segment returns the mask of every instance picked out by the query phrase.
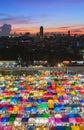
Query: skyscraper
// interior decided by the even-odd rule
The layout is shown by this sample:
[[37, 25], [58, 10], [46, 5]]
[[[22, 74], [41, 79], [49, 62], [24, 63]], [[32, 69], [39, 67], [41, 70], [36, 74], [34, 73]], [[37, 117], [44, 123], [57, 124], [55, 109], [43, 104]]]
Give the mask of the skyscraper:
[[41, 26], [40, 29], [40, 38], [43, 38], [43, 26]]
[[70, 30], [68, 30], [68, 36], [70, 36]]

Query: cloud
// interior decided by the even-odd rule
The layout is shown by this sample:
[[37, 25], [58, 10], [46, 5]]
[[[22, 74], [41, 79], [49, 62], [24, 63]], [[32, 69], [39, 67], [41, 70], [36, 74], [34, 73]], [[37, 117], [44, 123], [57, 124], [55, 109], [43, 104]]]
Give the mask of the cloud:
[[11, 31], [11, 25], [10, 24], [8, 25], [9, 24], [4, 24], [1, 28], [0, 26], [1, 31], [0, 32], [0, 36], [9, 36], [9, 35]]
[[84, 28], [78, 28], [80, 29], [76, 28], [78, 29], [74, 29], [70, 30], [73, 31], [75, 33], [84, 32]]
[[75, 28], [79, 28], [84, 27], [84, 24], [75, 24], [77, 25], [72, 25], [66, 26], [56, 27], [59, 29], [66, 29]]
[[72, 31], [77, 33], [83, 31], [80, 29], [72, 29]]
[[57, 27], [57, 29], [69, 29], [71, 27], [69, 26], [65, 26], [61, 27]]
[[[3, 13], [0, 13], [0, 24], [1, 26], [6, 23], [7, 24], [11, 24], [13, 26], [13, 30], [15, 30], [19, 32], [20, 30], [20, 32], [23, 31], [21, 32], [25, 31], [24, 32], [28, 30], [31, 32], [33, 32], [33, 29], [35, 33], [35, 31], [39, 31], [39, 29], [40, 23], [42, 26], [42, 22], [45, 26], [45, 22], [49, 16], [49, 14], [44, 13], [44, 14], [28, 15], [26, 13], [26, 16], [24, 15], [25, 16], [21, 15], [11, 16], [11, 15]], [[78, 24], [72, 25], [68, 24], [67, 26], [63, 25], [65, 26], [54, 26], [56, 25], [49, 26], [49, 25], [44, 27], [45, 33], [46, 31], [49, 32], [47, 31], [52, 32], [52, 31], [55, 32], [67, 32], [69, 30], [74, 32], [74, 33], [78, 32], [76, 33], [80, 32], [84, 32], [84, 24]], [[28, 28], [28, 29], [25, 28], [29, 27]], [[35, 26], [36, 28], [36, 29], [34, 28]]]
[[[67, 33], [68, 30], [70, 30], [72, 34], [76, 34], [74, 33], [81, 34], [79, 33], [83, 34], [84, 32], [84, 28], [74, 28], [76, 29], [72, 28], [70, 29], [62, 28], [58, 28], [51, 27], [47, 28], [44, 28], [44, 32], [48, 32], [61, 33]], [[38, 27], [34, 28], [36, 27], [27, 27], [29, 28], [23, 27], [22, 28], [16, 27], [18, 28], [13, 28], [12, 33], [14, 32], [21, 33], [19, 32], [25, 33], [26, 32], [35, 33], [39, 32], [39, 28]]]
[[21, 28], [17, 27], [18, 28], [14, 28], [11, 32], [12, 33], [16, 32], [17, 33], [21, 33], [22, 32], [23, 33], [28, 32], [33, 33], [37, 33], [38, 32], [38, 28], [24, 28], [26, 27]]
[[76, 25], [71, 25], [67, 26], [55, 27], [50, 27], [45, 29], [57, 31], [65, 32], [69, 30], [73, 32], [84, 32], [84, 25], [83, 24], [80, 24]]
[[[29, 24], [37, 24], [41, 22], [45, 22], [45, 21], [49, 16], [49, 14], [43, 14], [45, 13], [41, 14], [31, 15], [27, 15], [27, 14], [23, 16], [24, 15], [19, 16], [21, 15], [17, 16], [19, 15], [15, 16], [13, 16], [6, 14], [3, 15], [3, 13], [1, 13], [0, 22], [0, 24], [5, 24], [5, 23], [9, 24], [10, 23], [14, 25], [17, 24], [17, 25], [22, 24], [22, 25], [26, 24], [24, 25]], [[3, 16], [3, 17], [2, 18], [2, 16]]]
[[0, 16], [8, 16], [8, 15], [4, 13], [0, 13]]
[[84, 25], [83, 24], [79, 24], [77, 25], [71, 25], [67, 26], [55, 27], [51, 27], [47, 28], [49, 27], [45, 28], [45, 32], [49, 32], [60, 33], [67, 33], [69, 29], [73, 35], [74, 34], [76, 33], [77, 34], [84, 34]]
[[31, 16], [25, 16], [27, 17], [23, 16], [21, 16], [17, 17], [19, 16], [13, 17], [15, 16], [8, 16], [10, 17], [7, 16], [3, 18], [0, 18], [0, 24], [6, 23], [17, 24], [32, 24], [36, 21], [33, 21]]

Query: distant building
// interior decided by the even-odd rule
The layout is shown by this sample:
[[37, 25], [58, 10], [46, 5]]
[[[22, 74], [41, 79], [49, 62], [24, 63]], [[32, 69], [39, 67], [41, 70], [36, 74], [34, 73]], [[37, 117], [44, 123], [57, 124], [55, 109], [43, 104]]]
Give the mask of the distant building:
[[70, 29], [68, 32], [68, 36], [70, 36]]
[[44, 36], [43, 31], [43, 26], [41, 26], [40, 29], [40, 38], [43, 38], [43, 34]]
[[30, 36], [30, 32], [26, 32], [24, 35], [25, 37], [29, 37]]

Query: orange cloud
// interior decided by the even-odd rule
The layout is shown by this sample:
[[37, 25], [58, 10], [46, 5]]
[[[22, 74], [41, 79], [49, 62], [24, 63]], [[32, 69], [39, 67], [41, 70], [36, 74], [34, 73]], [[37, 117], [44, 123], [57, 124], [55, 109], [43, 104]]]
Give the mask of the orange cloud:
[[15, 31], [17, 34], [22, 33], [24, 34], [25, 32], [36, 33], [38, 32], [38, 28], [28, 29], [30, 28], [16, 28], [12, 29], [11, 33], [13, 34]]
[[[69, 27], [71, 26], [67, 26], [63, 27], [56, 27], [58, 28], [50, 27], [44, 28], [44, 33], [48, 32], [61, 33], [67, 34], [67, 33], [69, 29], [72, 35], [75, 34], [84, 34], [84, 27], [79, 27], [73, 26]], [[38, 33], [40, 31], [39, 28], [34, 28], [36, 27], [32, 28], [28, 28], [30, 27], [26, 28], [13, 28], [11, 32], [12, 33], [16, 32], [17, 33], [23, 32], [21, 33], [30, 32], [31, 34], [34, 33]]]

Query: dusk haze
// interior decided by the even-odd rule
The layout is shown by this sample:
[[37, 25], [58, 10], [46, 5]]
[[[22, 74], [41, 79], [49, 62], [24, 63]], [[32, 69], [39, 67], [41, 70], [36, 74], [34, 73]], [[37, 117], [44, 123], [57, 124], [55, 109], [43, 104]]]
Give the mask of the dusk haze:
[[71, 34], [83, 34], [84, 32], [84, 1], [82, 0], [41, 0], [13, 0], [15, 1], [9, 0], [1, 0], [0, 3], [0, 27], [4, 25], [5, 24], [9, 24], [12, 26], [11, 33], [15, 33], [14, 32], [18, 33], [23, 32], [21, 33], [30, 32], [31, 34], [34, 33], [38, 33], [39, 31], [39, 27], [42, 26], [44, 27], [44, 32], [49, 32], [66, 33], [69, 29], [71, 32]]

